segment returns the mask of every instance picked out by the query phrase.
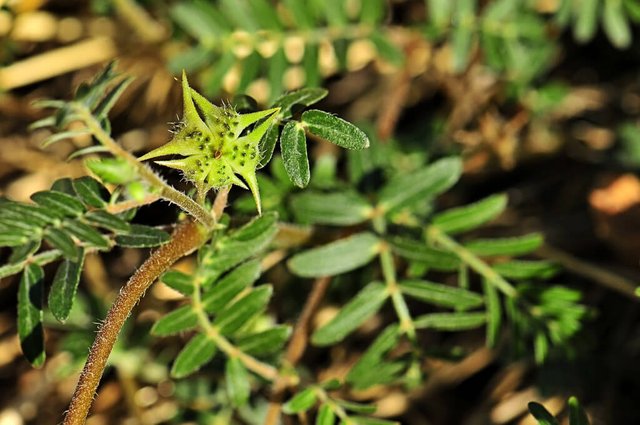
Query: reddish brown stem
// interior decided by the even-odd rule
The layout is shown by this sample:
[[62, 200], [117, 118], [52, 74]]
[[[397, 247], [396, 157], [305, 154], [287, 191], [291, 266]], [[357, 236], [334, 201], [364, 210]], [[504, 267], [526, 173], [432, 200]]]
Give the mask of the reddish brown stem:
[[206, 233], [201, 226], [193, 222], [189, 221], [178, 226], [169, 242], [162, 246], [153, 253], [134, 274], [120, 292], [99, 329], [80, 377], [67, 414], [64, 421], [64, 425], [80, 425], [84, 424], [94, 396], [110, 354], [121, 329], [132, 310], [152, 283], [178, 259], [192, 252], [206, 241]]

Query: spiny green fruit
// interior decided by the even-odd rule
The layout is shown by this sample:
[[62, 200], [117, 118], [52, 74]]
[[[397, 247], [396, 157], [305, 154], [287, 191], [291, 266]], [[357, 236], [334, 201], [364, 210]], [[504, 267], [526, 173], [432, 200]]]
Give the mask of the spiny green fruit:
[[[261, 205], [258, 185], [256, 177], [256, 169], [260, 160], [259, 141], [273, 123], [279, 108], [245, 114], [239, 114], [230, 106], [219, 107], [214, 105], [190, 87], [183, 71], [182, 82], [184, 108], [182, 124], [170, 142], [138, 158], [144, 160], [170, 155], [182, 155], [181, 159], [154, 161], [158, 164], [181, 170], [187, 179], [195, 183], [200, 199], [204, 197], [209, 190], [234, 184], [251, 190], [259, 213], [261, 213]], [[245, 128], [264, 118], [262, 122], [245, 135], [241, 135]], [[204, 122], [196, 108], [196, 104], [204, 118]]]

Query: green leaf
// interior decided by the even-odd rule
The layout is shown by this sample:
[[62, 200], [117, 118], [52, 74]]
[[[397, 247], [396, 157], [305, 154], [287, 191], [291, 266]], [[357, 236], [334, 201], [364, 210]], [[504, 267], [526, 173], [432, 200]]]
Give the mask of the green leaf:
[[319, 409], [316, 419], [315, 425], [334, 425], [335, 421], [335, 415], [330, 405], [324, 403]]
[[345, 409], [352, 412], [369, 415], [374, 413], [377, 409], [375, 404], [368, 404], [352, 402], [340, 399], [336, 399], [337, 404], [338, 404]]
[[42, 306], [44, 290], [44, 271], [39, 265], [31, 263], [26, 266], [19, 284], [18, 295], [18, 333], [23, 353], [30, 363], [35, 367], [41, 367], [44, 363], [46, 355], [44, 345], [43, 316]]
[[0, 267], [0, 279], [18, 273], [24, 269], [25, 265], [23, 262], [18, 262], [20, 263], [6, 264]]
[[453, 20], [454, 24], [451, 35], [451, 42], [453, 57], [453, 67], [455, 71], [459, 72], [464, 70], [467, 65], [472, 45], [474, 40], [475, 28], [476, 0], [458, 0], [455, 4], [453, 16]]
[[243, 290], [251, 285], [259, 278], [261, 271], [260, 261], [255, 260], [244, 263], [225, 276], [212, 287], [207, 289], [202, 298], [203, 309], [209, 313], [215, 313], [225, 306]]
[[396, 254], [404, 258], [422, 263], [435, 270], [448, 271], [452, 271], [457, 269], [460, 263], [458, 257], [449, 252], [427, 246], [425, 242], [418, 241], [411, 239], [398, 237], [390, 240], [392, 251]]
[[612, 44], [616, 47], [620, 49], [628, 48], [630, 46], [632, 39], [631, 29], [624, 10], [622, 0], [613, 1], [609, 0], [603, 2], [604, 8], [602, 16], [602, 22], [604, 30]]
[[451, 17], [452, 9], [456, 4], [448, 0], [425, 0], [426, 5], [428, 8], [430, 22], [440, 30], [444, 29], [450, 21]]
[[82, 203], [74, 197], [62, 192], [54, 191], [42, 191], [34, 193], [31, 197], [33, 201], [52, 212], [58, 215], [69, 217], [77, 217], [84, 213], [86, 209]]
[[372, 282], [359, 291], [354, 298], [349, 301], [331, 321], [315, 331], [312, 336], [312, 341], [314, 345], [323, 346], [334, 344], [342, 340], [378, 311], [389, 295], [384, 284], [377, 282]]
[[415, 327], [418, 329], [432, 329], [444, 331], [459, 331], [471, 329], [481, 326], [487, 322], [487, 314], [484, 312], [474, 313], [476, 312], [466, 313], [456, 313], [433, 313], [427, 314], [417, 317], [414, 321]]
[[327, 96], [328, 92], [325, 88], [303, 88], [282, 95], [275, 100], [272, 107], [280, 107], [281, 109], [279, 114], [282, 119], [287, 119], [291, 117], [293, 112], [292, 109], [295, 105], [305, 106], [309, 106], [318, 102]]
[[291, 333], [291, 326], [279, 325], [275, 327], [261, 332], [244, 336], [237, 338], [236, 343], [237, 347], [243, 352], [250, 355], [263, 356], [277, 353], [281, 350]]
[[222, 335], [231, 335], [238, 331], [240, 328], [265, 309], [272, 294], [273, 290], [271, 285], [262, 285], [252, 290], [249, 294], [244, 296], [224, 309], [218, 314], [213, 323], [219, 330]]
[[280, 139], [280, 146], [285, 168], [289, 177], [294, 184], [301, 188], [306, 187], [310, 179], [310, 172], [307, 154], [306, 138], [304, 130], [301, 124], [295, 121], [289, 121], [284, 127]]
[[41, 245], [41, 240], [33, 240], [23, 245], [13, 248], [12, 252], [8, 260], [8, 263], [22, 262], [28, 260], [30, 256], [31, 256], [37, 252]]
[[370, 39], [374, 44], [380, 56], [391, 64], [398, 67], [402, 66], [405, 60], [405, 56], [403, 52], [399, 47], [392, 43], [387, 35], [380, 34], [379, 32], [374, 32], [370, 34]]
[[66, 258], [76, 260], [79, 258], [79, 247], [74, 242], [67, 232], [57, 228], [51, 227], [45, 230], [44, 239], [51, 245], [61, 251]]
[[193, 37], [199, 40], [204, 44], [212, 42], [219, 36], [227, 32], [228, 28], [224, 19], [213, 5], [205, 1], [198, 1], [196, 2], [182, 2], [177, 4], [171, 8], [170, 13], [173, 20], [183, 29]]
[[495, 264], [492, 267], [495, 271], [503, 277], [510, 279], [547, 279], [554, 276], [560, 271], [560, 267], [556, 264], [550, 261], [520, 260], [512, 260], [507, 262]]
[[590, 425], [588, 418], [584, 410], [580, 404], [577, 398], [572, 396], [568, 399], [569, 411], [569, 425]]
[[243, 363], [236, 357], [232, 357], [227, 360], [225, 370], [225, 375], [227, 387], [227, 392], [232, 405], [235, 407], [240, 407], [246, 404], [250, 395], [250, 390], [249, 375]]
[[304, 29], [310, 29], [314, 27], [314, 18], [311, 12], [311, 8], [304, 2], [301, 2], [297, 0], [282, 0], [285, 7], [291, 14], [293, 18], [293, 22], [301, 28]]
[[162, 275], [160, 279], [164, 284], [186, 296], [192, 296], [194, 291], [193, 278], [192, 276], [177, 270], [169, 270]]
[[273, 123], [269, 128], [265, 134], [261, 139], [259, 143], [260, 159], [257, 169], [261, 169], [269, 163], [273, 155], [276, 143], [279, 137], [279, 125]]
[[135, 224], [131, 224], [129, 230], [125, 233], [117, 235], [115, 239], [117, 245], [128, 247], [141, 248], [157, 246], [167, 242], [170, 238], [169, 234], [159, 229], [148, 226]]
[[205, 249], [201, 262], [206, 268], [208, 281], [212, 281], [218, 278], [221, 274], [235, 266], [243, 261], [256, 255], [265, 249], [269, 244], [278, 231], [277, 220], [277, 214], [273, 212], [268, 212], [250, 222], [217, 241], [212, 249]]
[[288, 62], [283, 48], [279, 48], [269, 60], [268, 63], [268, 69], [267, 76], [270, 86], [270, 100], [276, 99], [274, 98], [283, 91], [282, 90], [283, 76], [288, 66]]
[[559, 425], [559, 422], [552, 416], [550, 412], [548, 412], [544, 406], [536, 402], [529, 402], [528, 405], [529, 412], [531, 413], [538, 422], [539, 425]]
[[353, 423], [360, 425], [400, 425], [400, 423], [396, 421], [389, 420], [377, 418], [358, 416], [353, 416], [348, 419]]
[[304, 54], [302, 61], [302, 65], [304, 70], [305, 79], [304, 83], [309, 89], [314, 88], [320, 84], [322, 80], [319, 69], [319, 48], [317, 43], [309, 43], [305, 45]]
[[462, 172], [462, 163], [460, 158], [454, 157], [441, 159], [422, 169], [409, 173], [401, 174], [384, 186], [380, 192], [379, 200], [380, 206], [385, 212], [390, 213], [396, 212], [400, 209], [410, 207], [419, 202], [423, 202], [434, 197], [447, 190], [457, 182]]
[[331, 276], [347, 272], [363, 266], [369, 263], [380, 251], [380, 241], [374, 234], [367, 232], [363, 232], [346, 238], [335, 241], [323, 246], [319, 247], [297, 254], [288, 261], [288, 265], [291, 271], [297, 275], [303, 277], [312, 277]]
[[577, 11], [576, 21], [573, 27], [574, 33], [574, 38], [581, 43], [585, 43], [591, 40], [595, 34], [597, 29], [597, 20], [599, 13], [600, 0], [582, 0], [581, 4]]
[[538, 233], [532, 233], [524, 236], [506, 238], [486, 239], [477, 239], [465, 244], [466, 248], [476, 255], [481, 256], [514, 256], [528, 254], [536, 250], [543, 244], [544, 240], [543, 236]]
[[130, 230], [130, 225], [125, 221], [119, 217], [105, 211], [99, 210], [94, 211], [90, 211], [84, 215], [84, 219], [92, 225], [110, 230], [118, 233], [127, 232]]
[[110, 247], [109, 241], [99, 232], [92, 227], [78, 220], [69, 220], [64, 223], [63, 229], [80, 240], [82, 242], [100, 249], [106, 249]]
[[50, 292], [49, 291], [48, 304], [49, 308], [56, 319], [63, 323], [66, 321], [72, 308], [81, 274], [85, 257], [82, 249], [78, 261], [74, 261], [66, 259], [60, 264], [55, 274]]
[[399, 326], [394, 324], [387, 327], [374, 341], [367, 350], [349, 372], [346, 378], [347, 382], [351, 383], [358, 390], [367, 388], [377, 383], [371, 380], [376, 381], [380, 374], [378, 372], [382, 360], [386, 353], [396, 346], [399, 340], [400, 336]]
[[29, 242], [29, 237], [21, 233], [9, 233], [9, 230], [5, 229], [0, 229], [0, 247], [4, 246], [9, 247], [16, 247], [21, 246]]
[[122, 79], [116, 83], [110, 88], [97, 105], [93, 110], [93, 115], [100, 119], [106, 119], [108, 114], [115, 104], [121, 95], [126, 89], [129, 85], [134, 79], [133, 77], [127, 77]]
[[104, 198], [108, 198], [108, 193], [104, 187], [96, 180], [91, 177], [86, 176], [73, 180], [72, 185], [79, 198], [88, 206], [99, 208], [104, 208], [107, 204]]
[[317, 396], [316, 391], [313, 387], [309, 387], [299, 392], [293, 397], [285, 403], [282, 407], [283, 412], [290, 415], [307, 411], [315, 405], [317, 401]]
[[204, 334], [196, 334], [179, 353], [171, 369], [171, 376], [174, 378], [183, 378], [199, 370], [204, 365], [210, 361], [214, 356], [216, 352], [216, 344]]
[[496, 345], [502, 321], [502, 309], [499, 296], [496, 288], [485, 279], [483, 282], [483, 288], [485, 295], [485, 301], [487, 310], [486, 317], [487, 328], [486, 333], [487, 345], [492, 348]]
[[407, 280], [400, 282], [399, 286], [403, 293], [419, 300], [441, 306], [454, 308], [464, 310], [476, 307], [483, 304], [483, 297], [473, 292], [460, 288], [422, 280]]
[[342, 226], [346, 226], [358, 224], [368, 219], [371, 216], [372, 208], [366, 200], [355, 192], [343, 192], [321, 193], [307, 191], [294, 197], [291, 202], [291, 207], [296, 218], [299, 222], [307, 224], [325, 224]]
[[2, 207], [0, 210], [0, 217], [16, 221], [28, 226], [32, 226], [36, 228], [41, 228], [53, 223], [58, 218], [47, 210], [47, 209], [37, 205], [19, 203], [17, 202], [7, 201], [2, 203]]
[[363, 149], [368, 147], [370, 143], [366, 134], [356, 126], [342, 119], [324, 111], [316, 110], [308, 110], [303, 113], [301, 117], [302, 123], [310, 133], [324, 139], [341, 147], [349, 149]]
[[158, 320], [153, 326], [150, 331], [153, 335], [160, 336], [166, 336], [171, 335], [194, 328], [198, 322], [197, 316], [191, 305], [186, 305], [172, 311]]
[[433, 217], [433, 223], [446, 233], [453, 234], [463, 232], [474, 229], [495, 218], [503, 212], [507, 204], [507, 197], [503, 194], [498, 194], [486, 198], [480, 201], [461, 207], [448, 210], [438, 214]]

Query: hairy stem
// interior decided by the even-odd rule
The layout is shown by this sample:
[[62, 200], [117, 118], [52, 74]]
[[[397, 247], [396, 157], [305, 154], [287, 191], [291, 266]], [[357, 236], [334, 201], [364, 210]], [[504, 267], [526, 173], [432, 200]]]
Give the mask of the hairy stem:
[[394, 261], [389, 246], [385, 243], [380, 253], [380, 262], [386, 286], [388, 291], [391, 296], [395, 311], [400, 321], [400, 327], [407, 335], [410, 340], [416, 342], [416, 330], [407, 305], [398, 285]]
[[182, 209], [194, 217], [210, 230], [215, 226], [215, 218], [206, 210], [191, 198], [183, 193], [173, 188], [165, 182], [149, 168], [140, 162], [131, 154], [114, 141], [108, 133], [106, 133], [94, 116], [84, 107], [78, 107], [77, 112], [82, 120], [91, 132], [102, 145], [108, 149], [110, 153], [117, 157], [124, 159], [137, 171], [139, 176], [150, 184], [150, 186], [159, 190], [158, 195], [162, 198], [177, 205]]
[[170, 241], [156, 250], [133, 275], [121, 290], [99, 329], [80, 377], [67, 414], [64, 421], [64, 425], [82, 425], [85, 421], [95, 393], [104, 370], [109, 356], [121, 329], [132, 310], [152, 283], [177, 260], [195, 250], [207, 240], [207, 232], [195, 222], [188, 221], [179, 225], [174, 232]]

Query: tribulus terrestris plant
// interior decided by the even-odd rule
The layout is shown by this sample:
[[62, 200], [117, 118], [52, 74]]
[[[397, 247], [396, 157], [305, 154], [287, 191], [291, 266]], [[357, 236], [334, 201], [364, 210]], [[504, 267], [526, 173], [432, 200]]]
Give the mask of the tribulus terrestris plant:
[[[3, 199], [0, 203], [0, 245], [12, 249], [6, 265], [0, 267], [0, 277], [21, 273], [18, 297], [18, 330], [24, 355], [36, 368], [44, 364], [44, 266], [57, 262], [46, 306], [58, 321], [65, 324], [82, 305], [74, 302], [86, 255], [119, 247], [155, 248], [118, 293], [99, 327], [65, 419], [64, 424], [83, 424], [110, 355], [129, 314], [157, 278], [184, 296], [184, 303], [157, 320], [150, 332], [156, 337], [190, 336], [171, 364], [171, 376], [178, 380], [199, 373], [211, 379], [204, 384], [219, 402], [205, 415], [232, 423], [235, 410], [257, 423], [276, 424], [281, 414], [315, 418], [317, 424], [383, 424], [396, 422], [375, 417], [375, 405], [352, 402], [349, 392], [379, 385], [413, 388], [425, 382], [424, 360], [435, 351], [421, 343], [422, 332], [459, 332], [485, 326], [487, 344], [494, 347], [500, 339], [503, 319], [507, 317], [514, 353], [526, 353], [532, 345], [537, 362], [568, 348], [588, 311], [579, 303], [580, 293], [562, 286], [541, 284], [559, 270], [547, 261], [513, 258], [530, 254], [543, 243], [541, 234], [486, 239], [469, 233], [501, 215], [508, 201], [501, 193], [461, 207], [439, 211], [436, 199], [460, 180], [462, 161], [455, 156], [428, 161], [425, 152], [404, 152], [393, 143], [381, 143], [352, 124], [324, 111], [308, 108], [328, 94], [321, 88], [307, 88], [284, 94], [265, 110], [246, 111], [241, 104], [215, 106], [189, 86], [186, 76], [182, 75], [183, 113], [170, 142], [136, 159], [112, 138], [107, 114], [131, 80], [117, 74], [112, 63], [89, 84], [81, 85], [72, 101], [41, 101], [56, 113], [34, 124], [35, 128], [51, 126], [57, 131], [45, 141], [45, 146], [79, 134], [90, 134], [97, 143], [72, 153], [74, 157], [85, 155], [90, 176], [55, 181], [51, 190], [35, 193], [30, 204]], [[308, 344], [321, 348], [345, 344], [350, 335], [377, 313], [384, 320], [374, 339], [343, 376], [320, 380], [313, 365], [303, 363]], [[168, 229], [134, 223], [136, 209], [160, 200], [170, 201], [184, 212]], [[339, 175], [337, 164], [343, 153], [331, 149], [314, 161], [312, 179], [306, 139], [345, 147], [347, 175]], [[195, 190], [185, 193], [170, 186], [146, 161], [179, 170]], [[325, 296], [341, 296], [343, 307], [314, 330], [311, 322]], [[307, 298], [295, 300], [302, 310], [270, 302], [275, 289], [264, 277], [279, 279], [275, 287]], [[252, 191], [252, 202], [242, 196], [231, 203], [228, 196], [233, 184]], [[170, 268], [176, 261], [193, 253], [190, 270]], [[269, 274], [269, 269], [286, 259], [287, 271]], [[299, 278], [315, 280], [307, 290]], [[278, 140], [281, 155], [272, 155]], [[270, 173], [256, 173], [268, 164]]]

